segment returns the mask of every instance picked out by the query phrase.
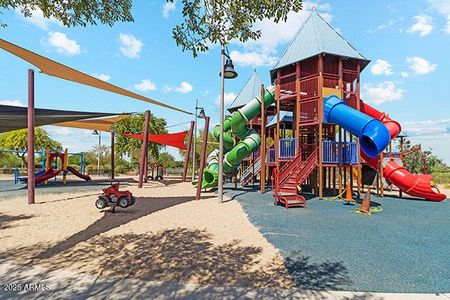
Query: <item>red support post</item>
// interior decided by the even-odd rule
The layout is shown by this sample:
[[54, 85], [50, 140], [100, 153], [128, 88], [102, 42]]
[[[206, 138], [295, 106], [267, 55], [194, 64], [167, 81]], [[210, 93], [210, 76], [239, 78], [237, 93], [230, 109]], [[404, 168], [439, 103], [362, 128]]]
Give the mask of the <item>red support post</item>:
[[27, 150], [28, 160], [27, 164], [28, 178], [27, 182], [28, 194], [28, 204], [35, 204], [35, 178], [34, 167], [35, 163], [34, 159], [35, 127], [35, 118], [34, 95], [34, 70], [30, 69], [28, 71], [28, 99], [27, 122]]
[[188, 142], [187, 149], [185, 153], [185, 157], [183, 169], [182, 180], [184, 182], [186, 181], [188, 165], [189, 163], [190, 154], [192, 150], [192, 144], [193, 140], [194, 128], [195, 122], [193, 121], [191, 121], [191, 123], [188, 138]]
[[111, 179], [113, 180], [115, 177], [115, 150], [114, 146], [115, 140], [115, 134], [114, 130], [111, 130]]
[[207, 146], [208, 137], [209, 129], [209, 125], [210, 117], [206, 116], [205, 117], [205, 122], [203, 134], [202, 149], [198, 174], [199, 174], [197, 184], [196, 196], [196, 200], [199, 200], [201, 196], [201, 187], [205, 165]]
[[146, 164], [145, 166], [145, 161], [147, 156], [148, 150], [148, 136], [149, 130], [150, 112], [148, 109], [145, 113], [144, 134], [142, 147], [141, 154], [140, 170], [139, 175], [139, 179], [138, 188], [142, 188], [143, 186], [145, 170]]
[[148, 151], [147, 151], [145, 156], [144, 169], [144, 183], [147, 183], [148, 181], [148, 166], [149, 168], [148, 159]]

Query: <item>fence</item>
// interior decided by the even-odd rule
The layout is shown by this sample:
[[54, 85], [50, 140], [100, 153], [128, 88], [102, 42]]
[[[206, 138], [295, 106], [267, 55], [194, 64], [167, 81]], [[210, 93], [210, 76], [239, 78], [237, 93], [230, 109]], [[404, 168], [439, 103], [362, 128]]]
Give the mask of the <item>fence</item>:
[[323, 141], [322, 162], [325, 163], [336, 164], [340, 163], [347, 164], [358, 164], [358, 149], [357, 142], [351, 141], [353, 142], [342, 142], [339, 148], [339, 142], [328, 140]]

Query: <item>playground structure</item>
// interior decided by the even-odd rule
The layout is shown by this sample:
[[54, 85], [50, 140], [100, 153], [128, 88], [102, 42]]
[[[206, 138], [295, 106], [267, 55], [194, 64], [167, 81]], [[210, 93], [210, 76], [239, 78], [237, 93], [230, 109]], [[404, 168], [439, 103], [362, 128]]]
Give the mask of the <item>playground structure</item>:
[[[66, 166], [66, 172], [63, 170], [59, 171], [65, 173], [70, 172], [79, 177], [85, 179], [86, 162], [84, 153], [64, 153], [60, 154], [56, 152], [52, 153], [48, 150], [49, 151], [35, 152], [34, 154], [39, 156], [41, 161], [41, 170], [35, 173], [35, 178], [39, 177], [43, 175], [51, 169], [58, 169], [56, 160], [50, 159], [53, 154], [53, 158], [60, 157], [61, 161], [66, 160], [62, 157], [66, 155], [68, 160], [68, 156], [80, 156], [80, 160], [79, 171], [70, 166]], [[27, 183], [29, 177], [25, 176], [21, 176], [20, 171], [17, 167], [14, 171], [14, 183]], [[26, 153], [26, 151], [10, 150], [0, 150], [0, 152], [7, 153], [15, 153], [13, 154], [22, 153]], [[78, 176], [82, 174], [82, 177]]]
[[[363, 164], [376, 171], [377, 179], [371, 176], [375, 186], [384, 179], [395, 185], [404, 193], [432, 201], [442, 201], [447, 197], [431, 185], [431, 175], [410, 173], [393, 159], [391, 143], [399, 134], [402, 128], [399, 123], [362, 101], [360, 97], [360, 74], [370, 62], [358, 52], [314, 10], [298, 33], [294, 40], [271, 72], [272, 86], [265, 89], [255, 72], [229, 108], [232, 115], [224, 120], [224, 173], [234, 175], [240, 170], [243, 186], [259, 175], [261, 192], [265, 192], [270, 177], [275, 201], [287, 207], [307, 205], [305, 199], [298, 191], [309, 192], [321, 197], [326, 193], [342, 195], [347, 186], [358, 194], [364, 190], [363, 177]], [[203, 178], [199, 178], [204, 189], [217, 186], [218, 151], [210, 153]], [[218, 124], [214, 131], [214, 138], [219, 139]], [[274, 129], [266, 127], [268, 118]], [[265, 145], [269, 137], [274, 145]], [[235, 137], [240, 140], [236, 144]]]
[[[69, 172], [78, 177], [86, 181], [90, 181], [91, 179], [89, 176], [84, 174], [85, 166], [84, 156], [85, 155], [81, 154], [82, 158], [80, 164], [80, 171], [68, 165], [68, 158], [69, 154], [66, 147], [64, 153], [56, 152], [47, 152], [45, 162], [45, 171], [41, 171], [35, 174], [35, 183], [38, 184], [42, 182], [46, 182], [50, 179], [55, 177], [62, 172], [64, 185], [67, 181], [67, 175]], [[56, 159], [56, 157], [60, 159], [59, 168]]]

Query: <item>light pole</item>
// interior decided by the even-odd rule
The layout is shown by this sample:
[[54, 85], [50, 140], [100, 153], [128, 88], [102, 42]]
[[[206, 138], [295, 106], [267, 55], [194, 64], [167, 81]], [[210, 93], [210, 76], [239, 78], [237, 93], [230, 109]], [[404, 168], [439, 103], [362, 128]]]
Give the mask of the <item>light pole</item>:
[[[220, 203], [223, 202], [223, 163], [224, 155], [223, 142], [224, 104], [224, 79], [232, 79], [237, 78], [238, 74], [235, 70], [231, 59], [229, 55], [225, 52], [225, 48], [222, 44], [221, 51], [221, 70], [220, 75], [221, 79], [220, 98], [220, 109], [219, 132], [219, 155], [218, 178], [218, 198]], [[225, 57], [227, 57], [227, 60], [225, 64]]]
[[[196, 180], [195, 179], [195, 173], [196, 155], [196, 146], [197, 122], [197, 118], [205, 118], [204, 108], [202, 107], [198, 107], [198, 99], [196, 99], [195, 114], [194, 132], [193, 147], [192, 167], [192, 181]], [[200, 110], [200, 112], [198, 115], [197, 111]]]
[[94, 130], [92, 134], [94, 135], [98, 135], [99, 139], [98, 140], [99, 144], [98, 142], [97, 158], [98, 162], [97, 165], [97, 169], [98, 177], [100, 177], [100, 154], [101, 138], [101, 131]]

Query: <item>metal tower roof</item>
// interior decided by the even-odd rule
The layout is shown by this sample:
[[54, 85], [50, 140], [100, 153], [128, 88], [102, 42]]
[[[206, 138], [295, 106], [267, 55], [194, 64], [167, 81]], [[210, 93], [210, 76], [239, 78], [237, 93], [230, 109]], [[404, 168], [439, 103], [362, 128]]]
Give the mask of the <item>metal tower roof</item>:
[[291, 43], [278, 62], [273, 68], [272, 71], [308, 58], [324, 53], [335, 55], [343, 57], [357, 59], [362, 61], [362, 70], [370, 61], [361, 54], [352, 46], [314, 10], [302, 26]]
[[245, 105], [256, 96], [260, 96], [261, 94], [261, 88], [262, 82], [259, 78], [256, 73], [255, 69], [252, 75], [241, 90], [234, 100], [228, 108], [228, 110], [234, 110], [241, 107]]

